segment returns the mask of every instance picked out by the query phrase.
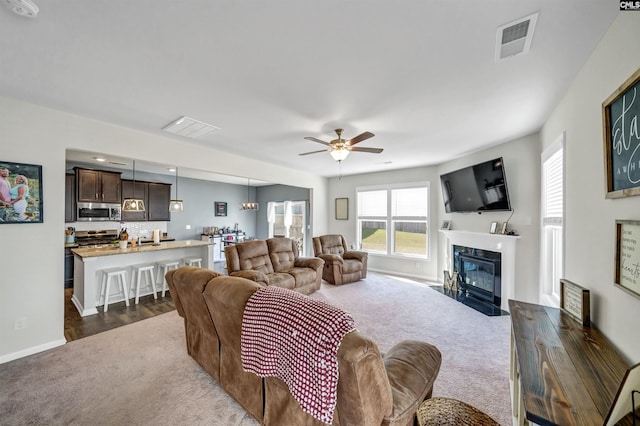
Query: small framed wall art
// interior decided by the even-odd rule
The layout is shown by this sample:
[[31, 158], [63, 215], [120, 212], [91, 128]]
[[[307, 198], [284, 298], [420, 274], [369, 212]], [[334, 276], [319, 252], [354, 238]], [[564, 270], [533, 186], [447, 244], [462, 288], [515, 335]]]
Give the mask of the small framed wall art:
[[604, 101], [602, 105], [606, 183], [606, 198], [616, 198], [640, 195], [640, 169], [636, 154], [640, 146], [640, 140], [638, 136], [638, 122], [640, 118], [640, 99], [637, 95], [640, 90], [640, 68], [634, 73], [610, 96]]
[[43, 186], [42, 173], [42, 166], [38, 165], [0, 161], [0, 224], [35, 223], [43, 223], [43, 201], [42, 190]]
[[585, 289], [570, 281], [565, 279], [560, 279], [560, 308], [584, 326], [590, 326], [590, 294], [589, 290]]
[[336, 198], [335, 201], [335, 219], [338, 220], [348, 220], [348, 198]]
[[227, 216], [227, 203], [225, 202], [214, 202], [215, 206], [215, 216]]
[[616, 237], [615, 260], [615, 271], [614, 282], [616, 286], [633, 295], [640, 298], [640, 221], [622, 220], [616, 220]]

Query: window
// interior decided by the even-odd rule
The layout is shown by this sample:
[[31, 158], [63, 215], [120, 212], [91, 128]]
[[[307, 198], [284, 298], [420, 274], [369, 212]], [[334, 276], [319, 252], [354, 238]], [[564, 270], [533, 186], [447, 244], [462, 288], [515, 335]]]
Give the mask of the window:
[[269, 237], [285, 237], [293, 239], [296, 243], [298, 247], [299, 255], [304, 257], [304, 239], [306, 224], [306, 203], [303, 201], [287, 201], [283, 202], [269, 202], [267, 208], [268, 212], [269, 230]]
[[541, 280], [540, 303], [559, 307], [560, 296], [559, 281], [563, 276], [564, 270], [564, 152], [564, 133], [555, 143], [544, 151], [542, 155], [542, 165], [541, 202], [542, 206], [541, 247]]
[[357, 188], [357, 205], [358, 237], [361, 249], [374, 253], [427, 258], [428, 254], [428, 184], [405, 185], [381, 188]]

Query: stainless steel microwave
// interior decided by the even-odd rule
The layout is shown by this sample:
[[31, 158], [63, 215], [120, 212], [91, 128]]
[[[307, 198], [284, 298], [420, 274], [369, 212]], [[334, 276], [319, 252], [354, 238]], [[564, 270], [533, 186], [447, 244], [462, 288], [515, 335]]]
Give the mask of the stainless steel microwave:
[[77, 203], [77, 221], [121, 221], [121, 208], [120, 204], [94, 203]]

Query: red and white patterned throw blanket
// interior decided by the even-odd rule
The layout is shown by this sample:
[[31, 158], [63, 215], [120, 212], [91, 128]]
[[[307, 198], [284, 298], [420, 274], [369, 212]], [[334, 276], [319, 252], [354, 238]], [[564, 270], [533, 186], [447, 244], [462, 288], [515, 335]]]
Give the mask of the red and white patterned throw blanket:
[[291, 393], [301, 406], [302, 410], [324, 423], [331, 424], [337, 399], [338, 368], [337, 353], [343, 337], [348, 333], [355, 330], [354, 321], [351, 315], [325, 302], [310, 298], [294, 291], [274, 286], [269, 286], [257, 290], [250, 298], [245, 307], [242, 324], [241, 353], [243, 368], [262, 377], [278, 377], [287, 384]]

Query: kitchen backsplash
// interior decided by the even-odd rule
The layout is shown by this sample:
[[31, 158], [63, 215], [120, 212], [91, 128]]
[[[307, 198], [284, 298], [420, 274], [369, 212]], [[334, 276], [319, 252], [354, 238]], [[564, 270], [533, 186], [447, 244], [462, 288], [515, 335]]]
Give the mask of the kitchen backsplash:
[[167, 233], [168, 222], [159, 221], [157, 222], [126, 222], [122, 223], [118, 222], [105, 222], [85, 222], [65, 223], [64, 228], [74, 227], [76, 231], [101, 230], [112, 229], [120, 230], [124, 227], [126, 227], [130, 238], [135, 238], [139, 236], [143, 238], [151, 238], [153, 235], [153, 229], [159, 229], [163, 233]]

